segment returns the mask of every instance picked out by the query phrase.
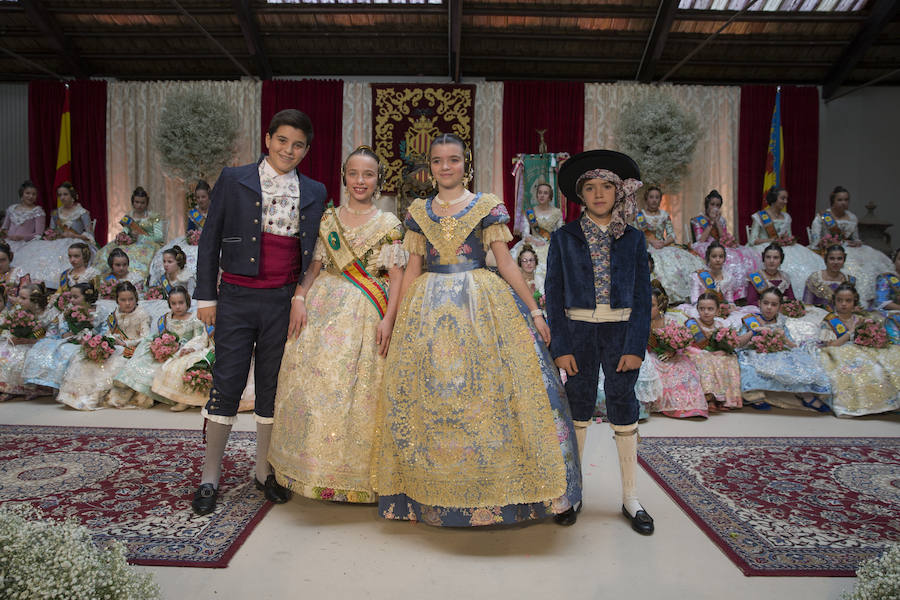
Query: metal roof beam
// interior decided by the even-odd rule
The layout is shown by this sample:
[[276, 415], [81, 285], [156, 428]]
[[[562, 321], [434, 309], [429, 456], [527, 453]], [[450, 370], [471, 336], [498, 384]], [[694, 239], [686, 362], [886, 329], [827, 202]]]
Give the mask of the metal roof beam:
[[264, 79], [272, 79], [272, 70], [262, 44], [258, 26], [252, 11], [249, 0], [232, 0], [233, 5], [244, 37], [250, 54], [255, 62], [259, 76]]
[[875, 42], [880, 34], [885, 28], [900, 12], [900, 0], [875, 0], [874, 4], [867, 19], [854, 39], [847, 47], [840, 57], [832, 66], [825, 78], [823, 84], [823, 99], [827, 101], [835, 94], [859, 62]]
[[651, 31], [646, 43], [636, 75], [636, 79], [641, 82], [646, 83], [652, 80], [657, 63], [661, 56], [672, 26], [678, 6], [678, 0], [661, 0], [657, 12]]
[[65, 35], [50, 13], [40, 0], [20, 0], [20, 4], [30, 20], [42, 33], [63, 61], [73, 75], [77, 78], [85, 78], [89, 77], [89, 72], [70, 40]]

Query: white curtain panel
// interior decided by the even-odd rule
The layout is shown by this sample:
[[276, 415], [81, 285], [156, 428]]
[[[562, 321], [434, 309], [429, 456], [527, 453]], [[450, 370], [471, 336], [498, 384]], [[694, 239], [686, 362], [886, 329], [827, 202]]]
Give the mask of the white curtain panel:
[[[342, 138], [341, 161], [345, 160], [350, 153], [361, 145], [372, 146], [372, 113], [371, 90], [369, 82], [345, 81], [343, 89]], [[383, 197], [378, 204], [382, 210], [395, 212], [395, 202], [393, 197]], [[347, 201], [346, 188], [341, 188], [341, 204]], [[339, 169], [340, 165], [335, 166]]]
[[489, 192], [495, 194], [502, 199], [504, 177], [511, 177], [511, 165], [503, 165], [503, 82], [482, 82], [476, 84], [474, 145], [475, 169], [475, 184], [474, 191]]
[[[739, 232], [735, 231], [737, 199], [739, 111], [740, 107], [740, 88], [731, 86], [693, 86], [623, 83], [585, 84], [585, 115], [584, 150], [605, 148], [616, 150], [615, 130], [620, 114], [628, 103], [646, 98], [654, 94], [663, 94], [671, 97], [697, 118], [701, 129], [701, 136], [695, 149], [688, 172], [677, 192], [665, 190], [664, 207], [671, 214], [679, 243], [684, 241], [684, 226], [693, 216], [702, 212], [704, 196], [712, 189], [717, 189], [724, 198], [723, 213], [733, 234], [738, 238]], [[639, 205], [644, 196], [639, 191]]]
[[261, 81], [163, 81], [159, 82], [117, 82], [108, 84], [107, 115], [107, 168], [109, 240], [121, 230], [118, 221], [130, 209], [130, 194], [136, 186], [144, 186], [150, 197], [152, 211], [159, 212], [168, 222], [168, 238], [172, 239], [184, 234], [186, 223], [184, 199], [186, 190], [186, 182], [165, 174], [154, 142], [160, 116], [167, 97], [171, 93], [187, 90], [198, 90], [222, 99], [235, 108], [239, 118], [238, 134], [231, 166], [249, 163], [257, 159], [260, 151], [260, 119]]

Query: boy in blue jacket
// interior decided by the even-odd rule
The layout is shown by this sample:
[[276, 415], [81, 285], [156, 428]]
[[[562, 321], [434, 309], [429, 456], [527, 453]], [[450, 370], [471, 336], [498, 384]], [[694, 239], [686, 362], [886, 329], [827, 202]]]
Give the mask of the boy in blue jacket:
[[[654, 529], [653, 520], [640, 504], [636, 493], [638, 402], [634, 391], [649, 335], [651, 290], [646, 244], [643, 233], [627, 224], [637, 212], [633, 194], [641, 186], [639, 169], [634, 161], [625, 154], [608, 150], [593, 150], [576, 155], [563, 164], [557, 180], [566, 198], [577, 199], [584, 207], [582, 217], [565, 225], [552, 234], [545, 283], [546, 304], [551, 336], [550, 351], [557, 366], [567, 372], [566, 390], [571, 408], [579, 450], [583, 454], [586, 433], [594, 412], [600, 367], [604, 370], [607, 414], [615, 436], [621, 471], [623, 494], [623, 512], [636, 532], [649, 535]], [[575, 522], [580, 506], [555, 517], [560, 524], [569, 525]]]

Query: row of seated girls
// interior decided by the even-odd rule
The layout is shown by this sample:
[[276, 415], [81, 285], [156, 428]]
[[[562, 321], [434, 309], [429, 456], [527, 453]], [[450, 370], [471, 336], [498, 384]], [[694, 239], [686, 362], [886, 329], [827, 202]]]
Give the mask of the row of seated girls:
[[150, 209], [149, 194], [141, 187], [136, 187], [131, 196], [131, 209], [119, 221], [121, 229], [113, 241], [98, 249], [94, 236], [94, 221], [88, 211], [78, 202], [78, 193], [71, 183], [65, 182], [57, 190], [58, 208], [52, 211], [49, 226], [45, 230], [46, 212], [37, 204], [38, 194], [35, 185], [26, 180], [19, 188], [20, 201], [7, 210], [0, 232], [15, 257], [11, 264], [19, 277], [27, 275], [31, 281], [41, 281], [51, 288], [56, 286], [59, 275], [70, 263], [69, 250], [74, 243], [82, 244], [89, 250], [85, 265], [99, 273], [107, 271], [116, 250], [127, 253], [132, 282], [139, 285], [139, 289], [156, 285], [163, 275], [164, 250], [174, 246], [183, 248], [187, 267], [192, 274], [195, 270], [199, 234], [205, 222], [209, 204], [209, 185], [203, 181], [198, 182], [193, 194], [195, 205], [187, 212], [187, 235], [166, 244], [167, 222]]
[[[751, 274], [745, 290], [752, 304], [736, 307], [732, 290], [722, 287], [726, 249], [716, 242], [707, 249], [707, 268], [694, 275], [690, 302], [670, 308], [668, 295], [658, 279], [654, 279], [651, 336], [636, 388], [644, 419], [653, 411], [675, 418], [706, 417], [711, 413], [740, 408], [745, 404], [764, 411], [776, 407], [809, 409], [845, 417], [891, 412], [900, 408], [900, 273], [900, 250], [893, 252], [893, 270], [878, 275], [874, 300], [865, 310], [854, 279], [842, 271], [845, 255], [842, 245], [827, 248], [825, 268], [808, 276], [802, 302], [794, 297], [786, 275], [779, 269], [785, 256], [781, 247], [772, 243], [763, 252], [764, 271]], [[603, 377], [598, 390], [598, 412], [603, 413]], [[673, 335], [681, 335], [686, 347], [675, 350]], [[781, 339], [770, 344], [771, 335]], [[651, 274], [655, 263], [651, 256]]]
[[[27, 272], [28, 266], [12, 267], [14, 252], [0, 242], [0, 287], [3, 291], [4, 329], [0, 337], [0, 401], [16, 396], [29, 397], [52, 395], [61, 403], [83, 411], [104, 408], [144, 408], [162, 401], [177, 411], [205, 404], [206, 394], [184, 380], [185, 373], [193, 368], [208, 372], [214, 359], [213, 332], [193, 316], [190, 298], [193, 291], [197, 240], [204, 224], [209, 203], [209, 187], [201, 181], [194, 192], [197, 206], [188, 212], [187, 234], [151, 254], [151, 242], [158, 238], [160, 220], [148, 218], [146, 194], [138, 188], [131, 199], [134, 210], [122, 219], [122, 231], [113, 242], [96, 252], [89, 242], [66, 237], [65, 255], [69, 266], [43, 284]], [[177, 339], [178, 350], [171, 357], [162, 357], [153, 351], [154, 340], [168, 333]], [[35, 326], [28, 331], [10, 326], [23, 311], [32, 314]], [[99, 359], [96, 350], [83, 348], [85, 338], [95, 336], [97, 345], [107, 344], [109, 356]], [[254, 387], [251, 376], [240, 408], [252, 408]], [[19, 197], [32, 203], [37, 191], [24, 184]], [[42, 244], [49, 240], [37, 239], [27, 242]]]

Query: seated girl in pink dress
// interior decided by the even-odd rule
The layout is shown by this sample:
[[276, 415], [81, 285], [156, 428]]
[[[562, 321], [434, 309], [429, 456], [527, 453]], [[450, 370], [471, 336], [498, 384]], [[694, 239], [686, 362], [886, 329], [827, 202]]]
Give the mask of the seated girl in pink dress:
[[19, 189], [20, 202], [9, 207], [0, 229], [2, 229], [5, 240], [12, 250], [16, 251], [30, 241], [39, 238], [43, 233], [46, 220], [46, 214], [43, 208], [37, 204], [38, 194], [37, 188], [29, 179], [22, 183]]
[[763, 266], [762, 270], [751, 273], [746, 284], [746, 300], [749, 305], [759, 306], [759, 295], [768, 288], [774, 287], [780, 291], [785, 299], [795, 299], [792, 287], [792, 281], [788, 274], [780, 270], [784, 259], [784, 249], [777, 243], [771, 243], [762, 251]]
[[699, 374], [702, 388], [708, 402], [708, 410], [713, 413], [725, 408], [742, 408], [739, 365], [735, 354], [712, 348], [712, 340], [719, 329], [728, 327], [724, 320], [716, 317], [721, 301], [720, 295], [712, 290], [701, 294], [697, 301], [696, 306], [699, 315], [698, 319], [688, 319], [685, 323], [694, 335], [695, 343], [687, 349], [687, 354]]

